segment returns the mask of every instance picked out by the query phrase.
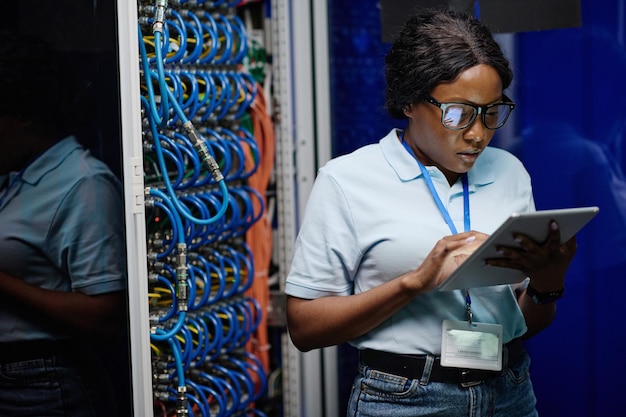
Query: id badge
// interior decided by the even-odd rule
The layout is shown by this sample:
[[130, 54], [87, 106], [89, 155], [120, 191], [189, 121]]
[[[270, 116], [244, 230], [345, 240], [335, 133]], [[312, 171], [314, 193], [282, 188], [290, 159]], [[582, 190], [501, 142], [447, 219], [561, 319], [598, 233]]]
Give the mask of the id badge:
[[442, 328], [441, 366], [498, 371], [502, 370], [502, 357], [503, 345], [502, 341], [503, 329], [500, 324], [491, 324], [462, 321], [444, 320]]

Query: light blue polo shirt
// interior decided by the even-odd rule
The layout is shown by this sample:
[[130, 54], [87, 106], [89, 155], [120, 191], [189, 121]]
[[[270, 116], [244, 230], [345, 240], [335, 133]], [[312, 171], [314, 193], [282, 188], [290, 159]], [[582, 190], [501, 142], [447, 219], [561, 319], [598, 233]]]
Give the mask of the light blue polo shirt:
[[[123, 202], [120, 183], [106, 165], [92, 156], [72, 137], [68, 137], [47, 150], [22, 172], [9, 174], [11, 187], [0, 190], [0, 270], [34, 285], [51, 290], [81, 292], [94, 295], [125, 289], [126, 284], [126, 264]], [[36, 316], [28, 318], [4, 304], [0, 304], [0, 343], [22, 340], [65, 337], [66, 335], [50, 333], [40, 325]]]
[[[320, 169], [308, 201], [302, 224], [295, 245], [291, 269], [287, 278], [285, 292], [289, 295], [305, 299], [361, 293], [417, 268], [439, 239], [451, 233], [430, 192], [415, 159], [401, 144], [398, 130], [393, 130], [378, 143], [366, 146], [350, 154], [336, 158]], [[463, 290], [448, 292], [433, 291], [416, 297], [402, 309], [373, 330], [350, 342], [359, 349], [368, 348], [398, 353], [417, 354], [440, 354], [441, 326], [444, 319], [464, 320], [466, 310]], [[468, 174], [470, 197], [471, 229], [490, 234], [513, 212], [534, 211], [534, 203], [529, 175], [518, 159], [502, 149], [487, 147]], [[473, 318], [478, 322], [503, 324], [503, 342], [507, 342], [526, 333], [526, 324], [511, 287], [506, 285], [471, 289]], [[443, 173], [434, 167], [426, 167], [458, 230], [464, 230], [463, 189], [460, 181], [450, 187]]]

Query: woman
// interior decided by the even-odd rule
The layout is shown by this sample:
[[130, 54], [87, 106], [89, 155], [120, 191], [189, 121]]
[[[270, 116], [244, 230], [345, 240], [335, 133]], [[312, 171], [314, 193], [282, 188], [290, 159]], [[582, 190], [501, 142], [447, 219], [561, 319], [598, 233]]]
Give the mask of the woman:
[[[555, 301], [562, 295], [566, 271], [576, 249], [575, 238], [561, 246], [558, 225], [552, 222], [546, 242], [535, 242], [522, 235], [518, 236], [519, 248], [500, 247], [502, 258], [487, 261], [491, 265], [519, 269], [529, 277], [522, 283], [442, 292], [436, 289], [458, 262], [512, 213], [535, 210], [530, 179], [522, 164], [508, 152], [488, 146], [496, 130], [504, 124], [515, 105], [503, 94], [513, 78], [508, 62], [489, 30], [473, 17], [455, 11], [430, 11], [410, 18], [396, 38], [386, 58], [387, 108], [392, 117], [408, 120], [406, 130], [393, 130], [379, 142], [331, 161], [319, 171], [296, 244], [292, 266], [286, 285], [289, 332], [294, 343], [302, 351], [348, 342], [360, 349], [360, 364], [348, 410], [348, 416], [444, 416], [483, 415], [511, 417], [536, 415], [534, 395], [528, 373], [529, 359], [520, 342], [547, 327], [555, 315]], [[443, 345], [456, 347], [467, 354], [460, 359], [441, 352]]]

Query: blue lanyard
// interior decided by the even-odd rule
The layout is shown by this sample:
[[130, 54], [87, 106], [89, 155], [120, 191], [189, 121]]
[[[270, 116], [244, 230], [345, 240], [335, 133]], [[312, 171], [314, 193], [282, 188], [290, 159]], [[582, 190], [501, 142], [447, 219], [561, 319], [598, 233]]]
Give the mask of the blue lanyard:
[[[458, 232], [454, 224], [448, 211], [441, 200], [434, 186], [434, 184], [430, 175], [422, 163], [418, 159], [406, 141], [405, 142], [402, 137], [402, 144], [415, 159], [423, 174], [426, 183], [437, 206], [442, 216], [448, 225], [453, 234], [457, 234]], [[464, 203], [464, 231], [466, 232], [471, 230], [470, 221], [469, 190], [467, 174], [462, 174], [463, 193]]]
[[[409, 145], [404, 139], [404, 132], [402, 132], [402, 144], [407, 151], [411, 154], [417, 163], [421, 170], [429, 190], [438, 207], [452, 234], [456, 234], [458, 233], [448, 211], [441, 200], [430, 175], [424, 166], [417, 157]], [[463, 225], [467, 233], [471, 230], [470, 223], [469, 200], [469, 185], [467, 179], [467, 173], [461, 175], [461, 180], [463, 183]], [[472, 298], [470, 295], [469, 289], [465, 289], [465, 305], [467, 317], [467, 321], [471, 326], [472, 322]]]
[[[447, 224], [453, 234], [458, 234], [457, 230], [448, 211], [441, 200], [434, 186], [434, 184], [430, 175], [424, 166], [417, 157], [406, 141], [404, 141], [404, 133], [403, 131], [401, 140], [404, 147], [415, 159], [423, 174], [424, 178], [434, 200]], [[463, 188], [464, 208], [464, 232], [471, 231], [470, 222], [469, 190], [467, 174], [465, 173], [461, 176]], [[471, 326], [472, 322], [471, 297], [469, 289], [465, 289], [465, 293], [466, 313], [468, 322]]]

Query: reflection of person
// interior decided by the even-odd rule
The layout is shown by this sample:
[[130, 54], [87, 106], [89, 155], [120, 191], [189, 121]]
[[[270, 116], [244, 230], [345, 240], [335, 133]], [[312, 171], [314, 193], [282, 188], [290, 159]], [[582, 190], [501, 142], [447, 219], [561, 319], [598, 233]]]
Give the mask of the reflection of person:
[[[508, 62], [488, 30], [472, 17], [453, 11], [429, 11], [408, 20], [386, 56], [387, 107], [392, 117], [409, 120], [405, 131], [395, 129], [378, 142], [336, 159], [321, 168], [312, 191], [296, 243], [291, 270], [286, 283], [288, 325], [293, 343], [303, 351], [348, 342], [360, 349], [360, 364], [349, 406], [351, 416], [422, 415], [456, 416], [487, 412], [494, 416], [536, 416], [535, 398], [528, 373], [529, 359], [520, 342], [548, 327], [556, 311], [555, 301], [562, 293], [566, 271], [576, 249], [575, 237], [562, 246], [557, 224], [546, 225], [549, 237], [541, 244], [519, 234], [520, 248], [502, 247], [503, 260], [488, 260], [489, 265], [521, 269], [529, 278], [517, 286], [504, 285], [446, 292], [435, 289], [449, 273], [448, 264], [474, 242], [481, 242], [512, 213], [535, 210], [530, 179], [522, 164], [511, 153], [487, 146], [514, 106], [503, 93], [513, 78]], [[453, 338], [457, 329], [503, 335], [482, 349], [461, 338]], [[443, 342], [464, 352], [442, 351]], [[490, 358], [493, 347], [502, 353]]]
[[100, 357], [94, 355], [93, 345], [115, 335], [123, 328], [125, 309], [125, 258], [123, 212], [120, 183], [104, 164], [93, 157], [67, 131], [64, 123], [68, 101], [58, 54], [43, 42], [31, 37], [4, 34], [0, 43], [0, 140], [2, 144], [0, 155], [0, 254], [0, 416], [116, 416], [111, 381], [107, 382]]
[[[626, 56], [624, 46], [618, 44], [616, 35], [610, 36], [587, 21], [582, 28], [548, 31], [540, 34], [525, 34], [521, 42], [530, 60], [519, 60], [524, 72], [518, 83], [525, 102], [532, 104], [519, 138], [508, 150], [520, 158], [533, 178], [542, 178], [533, 185], [537, 209], [584, 206], [600, 206], [600, 212], [579, 234], [580, 244], [567, 276], [567, 296], [559, 305], [559, 316], [550, 330], [525, 345], [533, 358], [533, 372], [540, 413], [548, 416], [613, 415], [621, 406], [621, 395], [626, 389], [626, 384], [619, 375], [626, 373], [626, 361], [614, 359], [623, 353], [623, 336], [606, 317], [622, 317], [626, 315], [626, 304], [622, 302], [626, 261], [626, 184], [623, 159], [619, 164], [619, 149], [609, 148], [626, 117], [626, 107], [622, 99], [626, 91]], [[580, 380], [588, 381], [584, 386], [573, 380], [563, 380], [562, 376], [570, 373], [573, 368]], [[580, 357], [590, 358], [581, 364]], [[588, 60], [590, 54], [598, 59]], [[575, 403], [568, 398], [578, 398]]]

